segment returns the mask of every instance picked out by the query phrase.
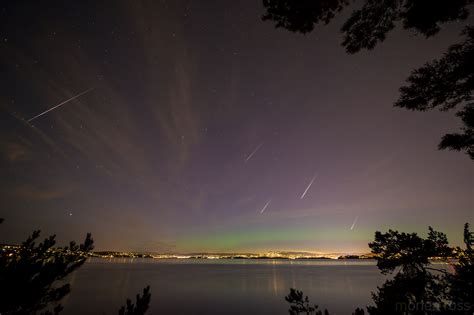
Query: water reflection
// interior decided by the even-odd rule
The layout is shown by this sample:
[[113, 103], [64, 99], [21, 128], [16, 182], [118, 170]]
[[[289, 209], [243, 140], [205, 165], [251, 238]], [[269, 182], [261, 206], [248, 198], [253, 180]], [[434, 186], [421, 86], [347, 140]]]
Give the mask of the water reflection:
[[91, 259], [75, 274], [70, 297], [65, 303], [64, 314], [73, 314], [98, 313], [115, 314], [119, 305], [123, 304], [126, 298], [132, 296], [147, 284], [151, 285], [152, 300], [150, 314], [287, 314], [287, 307], [284, 297], [288, 292], [290, 287], [296, 287], [302, 290], [323, 308], [331, 309], [331, 314], [341, 314], [350, 313], [357, 306], [369, 304], [371, 300], [370, 292], [383, 283], [384, 279], [378, 271], [373, 261], [299, 261], [277, 260], [165, 260], [116, 258], [107, 260]]

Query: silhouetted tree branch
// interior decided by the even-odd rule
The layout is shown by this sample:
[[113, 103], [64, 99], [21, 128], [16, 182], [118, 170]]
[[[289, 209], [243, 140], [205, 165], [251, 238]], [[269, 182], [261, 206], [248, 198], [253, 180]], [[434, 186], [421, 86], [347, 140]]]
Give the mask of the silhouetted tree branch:
[[351, 314], [354, 315], [363, 315], [365, 314], [364, 310], [360, 308], [356, 308], [356, 310]]
[[461, 44], [454, 45], [449, 48], [447, 53], [440, 59], [426, 64], [422, 67], [413, 71], [407, 80], [408, 85], [400, 88], [401, 96], [395, 105], [403, 108], [422, 111], [434, 108], [438, 108], [442, 110], [447, 110], [459, 106], [463, 106], [462, 110], [458, 111], [457, 116], [460, 117], [464, 125], [462, 134], [449, 134], [444, 136], [439, 146], [440, 149], [446, 149], [464, 151], [474, 160], [474, 101], [473, 97], [474, 85], [474, 27], [467, 27], [464, 31], [466, 38]]
[[147, 287], [143, 289], [143, 293], [141, 297], [138, 293], [136, 296], [136, 301], [135, 305], [131, 303], [131, 300], [129, 299], [126, 300], [126, 306], [122, 306], [120, 310], [119, 311], [119, 315], [141, 315], [145, 314], [148, 309], [151, 297], [150, 290], [150, 286], [147, 286]]
[[[464, 124], [460, 133], [446, 134], [438, 145], [438, 149], [464, 151], [474, 160], [474, 103], [473, 99], [474, 77], [474, 28], [467, 26], [463, 32], [466, 38], [462, 43], [451, 46], [448, 51], [441, 59], [433, 61], [413, 71], [407, 80], [408, 85], [400, 89], [401, 94], [395, 106], [413, 110], [423, 111], [435, 108], [445, 110], [463, 106], [456, 114]], [[384, 41], [387, 35], [395, 26], [397, 22], [402, 22], [402, 26], [426, 37], [436, 35], [444, 23], [466, 19], [469, 15], [468, 5], [474, 4], [474, 0], [427, 1], [414, 0], [365, 0], [361, 8], [353, 11], [341, 29], [344, 38], [342, 44], [348, 53], [356, 53], [363, 49], [372, 49], [380, 42]], [[310, 1], [262, 0], [267, 12], [262, 17], [263, 21], [272, 20], [276, 27], [282, 27], [293, 32], [306, 33], [311, 32], [317, 23], [328, 23], [337, 13], [350, 4], [350, 1], [338, 0]]]
[[289, 0], [263, 0], [263, 4], [268, 12], [261, 17], [264, 21], [269, 20], [275, 22], [275, 26], [278, 28], [282, 27], [293, 32], [307, 33], [313, 30], [315, 24], [322, 23], [326, 24], [345, 6], [350, 2], [347, 0], [320, 0], [322, 1], [306, 0], [295, 1]]
[[474, 251], [471, 244], [471, 233], [467, 222], [464, 227], [464, 237], [465, 249], [456, 248], [458, 263], [454, 266], [455, 272], [447, 276], [448, 286], [448, 292], [451, 302], [455, 305], [462, 305], [463, 306], [462, 314], [474, 314]]
[[369, 243], [369, 247], [376, 256], [377, 265], [383, 274], [390, 273], [397, 267], [401, 267], [404, 272], [411, 274], [418, 272], [425, 273], [428, 265], [430, 264], [429, 259], [433, 257], [446, 258], [451, 255], [452, 250], [448, 245], [447, 237], [444, 233], [438, 232], [429, 227], [428, 239], [424, 239], [420, 237], [415, 233], [406, 233], [390, 230], [386, 233], [376, 232], [374, 242]]
[[[7, 252], [3, 251], [0, 256], [0, 314], [35, 314], [53, 306], [53, 313], [58, 314], [62, 309], [59, 301], [70, 292], [70, 284], [59, 284], [67, 276], [85, 263], [87, 252], [93, 249], [93, 241], [89, 232], [86, 237], [84, 243], [78, 246], [72, 241], [69, 246], [61, 248], [53, 248], [56, 243], [54, 235], [47, 238], [36, 246], [36, 241], [40, 235], [40, 231], [36, 231], [16, 250]], [[45, 314], [54, 314], [47, 310]]]
[[344, 39], [342, 44], [346, 49], [348, 53], [355, 53], [363, 49], [373, 49], [377, 43], [385, 40], [387, 33], [391, 31], [395, 26], [396, 22], [401, 21], [405, 29], [409, 29], [428, 38], [438, 33], [442, 24], [451, 21], [467, 19], [469, 12], [466, 6], [473, 2], [469, 0], [437, 1], [401, 0], [367, 0], [361, 9], [355, 10], [343, 26]]
[[[368, 244], [376, 256], [378, 269], [383, 273], [392, 273], [395, 269], [399, 270], [392, 279], [388, 280], [372, 294], [374, 306], [367, 306], [368, 314], [373, 315], [440, 314], [438, 315], [457, 314], [469, 315], [474, 311], [474, 252], [471, 245], [472, 236], [467, 222], [464, 227], [464, 235], [465, 249], [457, 248], [453, 250], [448, 245], [446, 235], [431, 228], [426, 239], [420, 237], [415, 233], [401, 233], [397, 231], [390, 230], [386, 233], [376, 232], [374, 242]], [[290, 314], [311, 314], [316, 311], [317, 306], [311, 306], [307, 296], [303, 298], [303, 292], [292, 288], [289, 295], [284, 299], [291, 304]], [[440, 269], [429, 267], [431, 258], [449, 258], [456, 257], [457, 261], [454, 266], [454, 273], [447, 273]], [[352, 315], [364, 315], [364, 309], [357, 308]]]
[[[312, 305], [310, 304], [308, 296], [303, 297], [303, 292], [292, 288], [290, 288], [290, 293], [284, 299], [290, 304], [289, 315], [308, 314], [321, 315], [323, 314], [321, 310], [318, 310], [318, 305]], [[328, 311], [324, 310], [324, 315], [329, 315]]]
[[[30, 237], [17, 248], [0, 251], [0, 314], [17, 315], [37, 314], [44, 315], [57, 315], [64, 309], [59, 302], [70, 292], [70, 285], [64, 282], [65, 278], [85, 263], [88, 254], [93, 248], [93, 240], [89, 232], [83, 243], [78, 246], [74, 241], [64, 248], [55, 248], [55, 235], [49, 237], [37, 246], [35, 242], [40, 235], [40, 231], [34, 231]], [[126, 306], [122, 307], [119, 312], [120, 315], [143, 315], [148, 309], [151, 297], [149, 285], [143, 291], [142, 296], [137, 295], [135, 306], [128, 298]], [[0, 217], [0, 224], [4, 221]]]
[[[429, 37], [438, 33], [442, 24], [453, 21], [466, 19], [469, 14], [468, 5], [472, 4], [474, 0], [427, 1], [413, 0], [365, 0], [362, 8], [354, 10], [341, 29], [344, 34], [343, 45], [349, 53], [355, 53], [363, 49], [371, 49], [386, 38], [386, 34], [395, 27], [395, 23], [401, 21], [404, 28]], [[321, 23], [327, 24], [337, 13], [354, 1], [342, 0], [302, 0], [298, 1], [282, 0], [262, 0], [267, 13], [262, 16], [263, 21], [273, 21], [277, 29], [281, 27], [290, 31], [304, 34], [312, 31], [315, 25]]]

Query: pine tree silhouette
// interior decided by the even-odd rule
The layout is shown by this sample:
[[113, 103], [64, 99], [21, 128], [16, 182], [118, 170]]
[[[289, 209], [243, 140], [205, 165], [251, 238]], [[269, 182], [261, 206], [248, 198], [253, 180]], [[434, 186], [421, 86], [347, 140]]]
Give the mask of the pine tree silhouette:
[[126, 306], [122, 306], [120, 310], [119, 311], [119, 315], [141, 315], [145, 314], [148, 309], [151, 297], [150, 290], [150, 286], [147, 286], [147, 287], [143, 289], [143, 293], [141, 297], [138, 293], [136, 296], [136, 301], [135, 305], [131, 303], [131, 299], [127, 299], [126, 304]]
[[[390, 274], [397, 270], [397, 272], [393, 278], [388, 280], [372, 294], [374, 305], [366, 307], [368, 314], [373, 315], [457, 314], [466, 315], [474, 313], [474, 251], [471, 245], [471, 234], [468, 223], [464, 227], [464, 235], [465, 249], [457, 248], [453, 249], [449, 247], [446, 235], [431, 228], [426, 239], [419, 236], [415, 233], [401, 233], [397, 231], [390, 230], [386, 233], [376, 232], [374, 241], [368, 245], [376, 256], [378, 269], [384, 274]], [[284, 299], [291, 304], [289, 311], [291, 315], [302, 314], [322, 314], [317, 309], [317, 305], [312, 306], [307, 296], [303, 298], [303, 292], [290, 288], [290, 294]], [[434, 268], [429, 259], [433, 258], [446, 260], [453, 257], [458, 260], [454, 265], [454, 273], [450, 273], [442, 268]], [[352, 315], [364, 315], [365, 311], [358, 307]]]
[[[55, 235], [50, 236], [36, 246], [36, 242], [40, 235], [40, 231], [34, 231], [30, 237], [17, 248], [0, 250], [0, 314], [19, 315], [35, 314], [48, 315], [58, 315], [63, 309], [60, 301], [71, 291], [70, 284], [64, 283], [66, 277], [83, 265], [87, 258], [88, 254], [93, 248], [93, 240], [89, 232], [86, 236], [85, 241], [78, 246], [74, 241], [62, 248], [56, 246]], [[149, 285], [143, 290], [143, 296], [137, 295], [135, 305], [128, 299], [126, 307], [120, 308], [119, 315], [143, 315], [148, 309], [151, 297]], [[5, 220], [0, 217], [0, 224]]]

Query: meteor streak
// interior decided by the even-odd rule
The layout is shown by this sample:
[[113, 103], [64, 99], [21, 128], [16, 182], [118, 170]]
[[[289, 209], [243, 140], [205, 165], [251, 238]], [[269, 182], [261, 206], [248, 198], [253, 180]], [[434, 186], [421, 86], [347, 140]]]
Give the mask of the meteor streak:
[[260, 213], [262, 214], [266, 209], [269, 205], [271, 201], [271, 199], [270, 199], [261, 210]]
[[316, 178], [316, 174], [312, 179], [311, 181], [301, 196], [300, 199], [303, 199], [308, 191], [315, 180]]
[[87, 90], [86, 90], [75, 96], [65, 101], [64, 101], [57, 105], [35, 116], [29, 119], [28, 122], [30, 122], [37, 118], [67, 103], [89, 92], [93, 90], [95, 88], [91, 88]]
[[358, 217], [358, 215], [354, 220], [350, 228], [350, 230], [354, 230], [352, 229], [354, 228], [356, 223], [357, 223]]
[[252, 158], [252, 157], [260, 148], [263, 144], [263, 143], [259, 145], [258, 145], [254, 151], [245, 159], [245, 163]]

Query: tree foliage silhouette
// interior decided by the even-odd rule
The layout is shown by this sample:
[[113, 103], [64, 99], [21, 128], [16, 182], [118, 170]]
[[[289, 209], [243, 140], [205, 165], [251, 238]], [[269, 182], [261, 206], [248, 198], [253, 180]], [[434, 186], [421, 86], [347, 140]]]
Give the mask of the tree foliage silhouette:
[[445, 234], [434, 230], [433, 228], [429, 227], [428, 239], [424, 239], [420, 237], [415, 233], [406, 233], [390, 230], [386, 233], [376, 232], [374, 242], [369, 243], [369, 247], [376, 258], [378, 268], [384, 274], [391, 273], [395, 268], [400, 267], [405, 274], [413, 274], [419, 272], [424, 273], [430, 263], [429, 259], [432, 257], [438, 257], [447, 258], [452, 254], [452, 250], [448, 245], [448, 241]]
[[[412, 72], [407, 81], [408, 86], [400, 88], [401, 95], [395, 106], [422, 111], [438, 107], [442, 110], [448, 110], [458, 106], [464, 107], [455, 114], [462, 119], [464, 126], [461, 133], [446, 134], [437, 148], [464, 151], [474, 160], [474, 107], [473, 98], [474, 54], [473, 50], [474, 34], [473, 28], [468, 26], [463, 32], [466, 37], [464, 42], [451, 46], [443, 58], [434, 61]], [[438, 33], [443, 24], [453, 21], [465, 20], [469, 15], [468, 7], [474, 0], [425, 1], [419, 0], [365, 0], [362, 7], [354, 11], [342, 27], [343, 39], [342, 44], [348, 53], [353, 54], [363, 49], [371, 50], [380, 42], [384, 41], [388, 33], [400, 22], [404, 28], [426, 37], [430, 37]], [[269, 20], [274, 22], [277, 28], [281, 27], [293, 32], [305, 34], [312, 31], [317, 23], [329, 23], [332, 18], [351, 2], [345, 0], [303, 1], [275, 0], [262, 0], [267, 13], [262, 16], [263, 21]]]
[[282, 27], [293, 32], [307, 33], [312, 31], [314, 29], [314, 25], [321, 22], [325, 24], [329, 23], [331, 19], [350, 2], [347, 0], [320, 0], [322, 1], [306, 0], [297, 1], [285, 0], [276, 1], [274, 0], [263, 0], [263, 3], [267, 10], [266, 14], [262, 16], [263, 21], [270, 20], [276, 22], [276, 28]]
[[93, 240], [88, 233], [83, 244], [77, 246], [74, 241], [64, 248], [53, 248], [56, 243], [54, 235], [47, 238], [36, 246], [36, 241], [40, 235], [40, 231], [34, 231], [30, 237], [16, 250], [8, 252], [2, 252], [0, 256], [0, 314], [36, 314], [42, 311], [46, 314], [51, 314], [51, 310], [46, 309], [52, 307], [55, 315], [63, 309], [59, 301], [71, 291], [68, 283], [60, 284], [60, 281], [81, 266], [86, 261], [86, 253], [93, 248]]
[[[390, 229], [387, 233], [375, 232], [375, 240], [368, 245], [375, 255], [379, 270], [384, 274], [396, 272], [393, 278], [388, 280], [372, 294], [374, 305], [366, 307], [369, 315], [414, 314], [472, 314], [474, 310], [474, 252], [471, 245], [472, 239], [472, 234], [469, 229], [469, 224], [464, 225], [464, 237], [465, 249], [457, 248], [453, 249], [449, 247], [446, 235], [436, 231], [430, 227], [427, 238], [422, 238], [415, 233], [401, 233]], [[297, 306], [290, 308], [290, 314], [311, 314], [317, 309], [311, 308], [308, 296], [303, 299], [303, 293], [292, 288], [289, 295], [284, 299]], [[430, 258], [446, 260], [451, 257], [458, 258], [454, 266], [454, 272], [450, 273], [441, 268], [434, 268], [430, 262]], [[366, 312], [358, 307], [352, 315], [362, 315]]]
[[472, 247], [471, 233], [467, 222], [464, 227], [464, 241], [466, 249], [456, 248], [458, 263], [454, 266], [455, 272], [447, 276], [448, 288], [448, 293], [452, 303], [458, 306], [463, 306], [463, 314], [474, 314], [474, 251]]
[[[70, 291], [70, 285], [65, 282], [65, 278], [85, 263], [88, 254], [93, 248], [93, 240], [89, 232], [86, 236], [85, 241], [78, 246], [74, 241], [62, 248], [56, 246], [55, 235], [50, 236], [36, 246], [36, 242], [40, 235], [40, 231], [34, 231], [30, 237], [17, 248], [0, 250], [0, 314], [19, 315], [35, 314], [48, 315], [58, 315], [63, 308], [60, 302]], [[128, 299], [126, 307], [120, 308], [119, 315], [143, 315], [147, 311], [151, 297], [149, 286], [144, 289], [143, 296], [137, 295], [135, 305]], [[0, 224], [4, 221], [0, 217]]]
[[[390, 230], [386, 233], [376, 232], [374, 242], [368, 243], [376, 257], [378, 269], [384, 274], [393, 273], [395, 269], [399, 269], [392, 280], [388, 280], [372, 295], [375, 306], [367, 306], [368, 314], [400, 314], [407, 311], [409, 305], [422, 305], [421, 308], [441, 304], [444, 300], [443, 291], [446, 286], [444, 282], [444, 269], [435, 269], [430, 266], [430, 258], [446, 259], [452, 255], [452, 250], [448, 245], [448, 241], [446, 235], [429, 227], [428, 237], [424, 240], [415, 233], [402, 233]], [[420, 314], [424, 313], [427, 309], [420, 309]]]
[[[312, 305], [310, 304], [308, 296], [303, 297], [303, 292], [292, 288], [290, 288], [290, 293], [284, 298], [290, 305], [289, 314], [291, 315], [304, 314], [308, 314], [321, 315], [323, 314], [321, 310], [318, 310], [318, 305]], [[329, 315], [328, 311], [324, 310], [324, 315]]]
[[[346, 49], [348, 53], [355, 53], [363, 49], [373, 49], [377, 43], [385, 40], [387, 33], [392, 30], [397, 22], [402, 22], [403, 27], [428, 37], [432, 36], [438, 33], [442, 24], [452, 21], [465, 20], [469, 15], [468, 5], [472, 4], [474, 0], [427, 1], [413, 0], [366, 0], [361, 8], [353, 11], [350, 17], [341, 28], [344, 38], [342, 44]], [[325, 0], [321, 1], [313, 0], [292, 1], [288, 0], [262, 0], [267, 13], [262, 16], [263, 21], [269, 20], [274, 22], [277, 28], [281, 27], [293, 32], [305, 34], [312, 31], [315, 25], [321, 23], [328, 24], [332, 18], [345, 7], [354, 2], [347, 0]]]
[[373, 49], [377, 43], [385, 40], [387, 33], [394, 29], [396, 23], [401, 21], [404, 28], [413, 31], [426, 37], [432, 36], [438, 33], [442, 24], [452, 21], [466, 19], [469, 14], [467, 7], [473, 1], [469, 0], [435, 1], [405, 0], [366, 0], [361, 9], [355, 10], [343, 26], [341, 30], [344, 34], [344, 39], [342, 43], [348, 53], [354, 53], [358, 52], [362, 49]]
[[141, 297], [138, 293], [136, 296], [136, 303], [132, 304], [130, 299], [127, 299], [126, 304], [126, 306], [122, 306], [120, 310], [119, 311], [119, 315], [141, 315], [145, 314], [148, 309], [151, 297], [150, 290], [150, 286], [147, 286], [147, 287], [143, 289], [143, 293]]
[[465, 39], [462, 43], [451, 46], [442, 58], [426, 64], [422, 67], [413, 71], [407, 80], [408, 85], [400, 88], [401, 95], [395, 106], [413, 110], [425, 111], [429, 109], [438, 108], [445, 111], [457, 107], [463, 107], [455, 114], [462, 119], [463, 124], [462, 133], [447, 134], [442, 139], [439, 145], [439, 149], [445, 149], [463, 151], [474, 160], [474, 100], [473, 96], [474, 86], [474, 27], [467, 27], [464, 31]]

